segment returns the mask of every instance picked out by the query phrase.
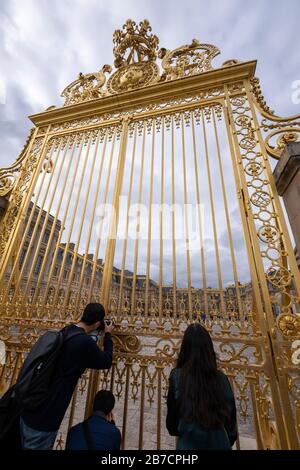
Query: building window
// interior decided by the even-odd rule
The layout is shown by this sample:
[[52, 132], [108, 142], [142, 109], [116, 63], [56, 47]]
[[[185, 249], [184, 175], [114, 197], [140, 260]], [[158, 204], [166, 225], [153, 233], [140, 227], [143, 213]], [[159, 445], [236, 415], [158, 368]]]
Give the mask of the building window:
[[42, 242], [46, 244], [48, 242], [49, 238], [49, 232], [45, 232], [43, 236]]
[[30, 227], [29, 228], [27, 236], [31, 237], [31, 236], [33, 232], [34, 227], [34, 223], [31, 223]]
[[58, 276], [59, 268], [57, 265], [54, 270], [54, 277], [57, 277]]
[[68, 273], [66, 269], [64, 272], [63, 278], [66, 279], [67, 279], [67, 278]]
[[41, 255], [39, 255], [37, 259], [36, 264], [34, 270], [34, 274], [39, 274], [41, 266], [43, 260], [43, 256]]
[[23, 249], [20, 256], [19, 261], [19, 268], [21, 268], [27, 251], [26, 249]]

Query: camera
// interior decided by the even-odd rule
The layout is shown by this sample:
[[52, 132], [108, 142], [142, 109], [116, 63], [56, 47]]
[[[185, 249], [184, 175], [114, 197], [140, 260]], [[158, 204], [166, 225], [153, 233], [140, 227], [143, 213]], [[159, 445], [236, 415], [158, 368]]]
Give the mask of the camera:
[[99, 333], [103, 331], [104, 331], [105, 327], [105, 323], [104, 320], [102, 320], [100, 325], [97, 329], [96, 331]]
[[114, 327], [114, 320], [112, 319], [105, 319], [103, 320], [102, 320], [100, 325], [97, 330], [98, 332], [99, 333], [104, 331], [106, 326], [108, 326], [112, 324], [113, 324]]

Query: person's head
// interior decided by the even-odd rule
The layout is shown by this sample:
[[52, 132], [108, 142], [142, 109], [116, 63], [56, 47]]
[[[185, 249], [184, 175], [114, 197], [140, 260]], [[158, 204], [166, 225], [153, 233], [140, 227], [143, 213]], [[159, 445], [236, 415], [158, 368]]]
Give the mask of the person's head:
[[98, 303], [90, 303], [86, 305], [86, 306], [80, 321], [82, 323], [86, 326], [86, 330], [91, 331], [104, 329], [104, 324], [105, 310], [102, 304]]
[[111, 418], [111, 414], [115, 404], [115, 398], [112, 392], [108, 390], [101, 390], [96, 393], [94, 400], [93, 409], [94, 412], [99, 411], [103, 413], [108, 419]]
[[184, 334], [178, 358], [177, 367], [181, 368], [188, 363], [190, 367], [197, 367], [201, 366], [202, 371], [206, 371], [217, 372], [217, 366], [216, 357], [211, 338], [208, 332], [201, 324], [196, 322], [188, 326]]
[[178, 358], [177, 367], [181, 369], [180, 380], [180, 411], [183, 419], [189, 421], [198, 422], [206, 429], [217, 428], [225, 424], [229, 418], [228, 413], [227, 406], [221, 374], [218, 370], [216, 356], [211, 338], [208, 332], [203, 326], [198, 323], [192, 323], [185, 331]]

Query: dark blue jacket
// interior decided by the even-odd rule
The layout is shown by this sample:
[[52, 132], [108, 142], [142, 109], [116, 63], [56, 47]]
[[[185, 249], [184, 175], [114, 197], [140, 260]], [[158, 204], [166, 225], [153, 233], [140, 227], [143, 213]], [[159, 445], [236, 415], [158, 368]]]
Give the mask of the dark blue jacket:
[[112, 364], [112, 354], [113, 346], [110, 333], [106, 333], [104, 339], [104, 351], [100, 350], [95, 341], [80, 328], [74, 325], [67, 326], [67, 332], [72, 332], [80, 329], [83, 333], [73, 337], [62, 346], [62, 351], [56, 367], [56, 372], [52, 380], [48, 395], [48, 399], [38, 408], [33, 411], [24, 411], [21, 415], [26, 425], [36, 430], [48, 432], [57, 431], [59, 428], [72, 397], [73, 392], [76, 387], [78, 380], [87, 368], [96, 369], [109, 369]]
[[[92, 443], [95, 450], [109, 450], [111, 451], [120, 449], [121, 437], [121, 433], [117, 427], [102, 417], [94, 414], [89, 418], [87, 420]], [[70, 429], [67, 436], [66, 450], [88, 450], [88, 446], [85, 437], [82, 423], [79, 423]]]

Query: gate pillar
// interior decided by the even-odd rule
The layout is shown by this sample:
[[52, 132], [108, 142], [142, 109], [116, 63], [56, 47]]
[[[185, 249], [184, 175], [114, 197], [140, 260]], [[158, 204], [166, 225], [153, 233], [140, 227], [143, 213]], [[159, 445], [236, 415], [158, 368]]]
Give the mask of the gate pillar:
[[295, 240], [298, 257], [300, 253], [300, 213], [299, 209], [300, 201], [300, 142], [291, 142], [287, 143], [275, 168], [274, 175], [276, 185], [279, 195], [282, 196]]

